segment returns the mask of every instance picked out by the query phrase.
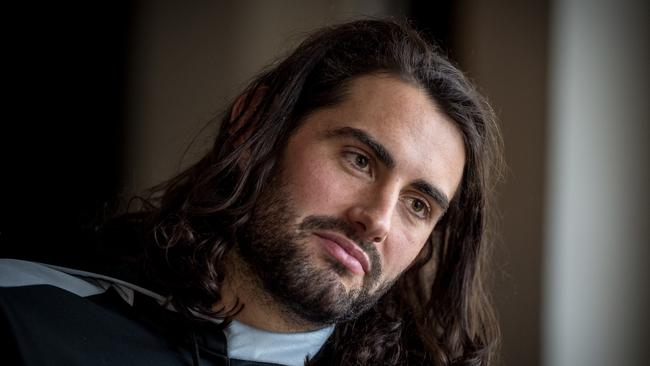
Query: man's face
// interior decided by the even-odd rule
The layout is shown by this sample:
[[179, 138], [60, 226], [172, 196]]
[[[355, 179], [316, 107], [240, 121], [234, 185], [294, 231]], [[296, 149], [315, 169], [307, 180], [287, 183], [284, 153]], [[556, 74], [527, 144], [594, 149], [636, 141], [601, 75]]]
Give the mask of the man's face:
[[465, 158], [462, 137], [452, 121], [442, 114], [422, 90], [395, 77], [368, 75], [352, 80], [347, 97], [335, 106], [318, 110], [309, 115], [289, 140], [273, 177], [263, 191], [240, 243], [242, 257], [256, 274], [267, 292], [294, 314], [308, 321], [324, 324], [352, 318], [371, 307], [413, 261], [422, 249], [461, 181]]

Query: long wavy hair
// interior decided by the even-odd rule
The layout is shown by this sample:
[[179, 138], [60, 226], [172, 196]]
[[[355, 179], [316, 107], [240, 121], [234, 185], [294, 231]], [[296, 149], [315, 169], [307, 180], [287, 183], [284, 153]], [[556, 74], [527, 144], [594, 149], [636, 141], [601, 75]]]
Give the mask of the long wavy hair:
[[466, 160], [462, 182], [446, 214], [437, 225], [417, 259], [375, 306], [355, 320], [339, 324], [325, 346], [329, 355], [326, 362], [317, 357], [308, 364], [367, 365], [427, 364], [438, 365], [489, 365], [493, 359], [499, 336], [498, 327], [485, 285], [485, 263], [490, 243], [489, 234], [492, 191], [500, 170], [500, 139], [492, 110], [485, 100], [459, 70], [439, 50], [406, 24], [383, 20], [362, 20], [321, 29], [309, 36], [294, 52], [259, 75], [225, 112], [212, 148], [200, 160], [172, 179], [150, 190], [139, 215], [148, 225], [150, 237], [146, 247], [147, 262], [153, 278], [168, 291], [171, 303], [183, 314], [198, 313], [230, 319], [236, 309], [212, 309], [220, 299], [224, 273], [222, 265], [226, 254], [236, 245], [238, 233], [250, 218], [263, 186], [267, 182], [290, 136], [310, 112], [341, 102], [351, 81], [357, 76], [375, 73], [388, 73], [423, 89], [461, 131], [465, 143]]

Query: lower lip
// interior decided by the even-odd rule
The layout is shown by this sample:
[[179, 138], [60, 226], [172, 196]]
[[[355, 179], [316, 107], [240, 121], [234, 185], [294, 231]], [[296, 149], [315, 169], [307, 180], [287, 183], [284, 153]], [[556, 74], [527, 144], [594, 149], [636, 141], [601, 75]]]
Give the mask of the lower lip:
[[354, 257], [349, 254], [340, 246], [335, 242], [326, 238], [316, 235], [319, 239], [323, 242], [324, 246], [328, 253], [336, 259], [353, 273], [356, 274], [363, 275], [364, 271], [362, 266], [360, 262]]

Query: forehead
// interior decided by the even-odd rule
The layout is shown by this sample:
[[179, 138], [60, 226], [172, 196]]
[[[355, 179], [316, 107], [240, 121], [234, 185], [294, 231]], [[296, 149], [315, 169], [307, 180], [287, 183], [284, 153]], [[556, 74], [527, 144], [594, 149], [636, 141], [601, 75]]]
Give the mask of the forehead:
[[335, 106], [318, 110], [308, 117], [301, 128], [316, 136], [326, 131], [344, 127], [351, 127], [363, 130], [385, 147], [395, 159], [395, 170], [405, 178], [412, 179], [422, 179], [436, 182], [449, 197], [453, 196], [462, 176], [465, 155], [462, 137], [454, 122], [438, 109], [435, 103], [422, 89], [394, 76], [380, 74], [361, 76], [351, 81], [343, 100]]

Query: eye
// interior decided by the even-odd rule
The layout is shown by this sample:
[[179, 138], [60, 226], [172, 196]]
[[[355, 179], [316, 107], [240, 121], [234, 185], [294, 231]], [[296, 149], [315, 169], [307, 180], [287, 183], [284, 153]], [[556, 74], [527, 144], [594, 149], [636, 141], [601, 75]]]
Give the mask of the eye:
[[355, 164], [360, 168], [364, 169], [368, 166], [369, 162], [368, 158], [366, 156], [359, 154], [357, 154], [355, 160]]
[[431, 210], [428, 204], [423, 200], [418, 198], [412, 197], [406, 197], [406, 203], [411, 212], [419, 218], [423, 219], [427, 219], [430, 215]]
[[343, 158], [355, 169], [365, 173], [370, 174], [370, 158], [366, 155], [362, 153], [355, 151], [345, 151], [343, 154]]

